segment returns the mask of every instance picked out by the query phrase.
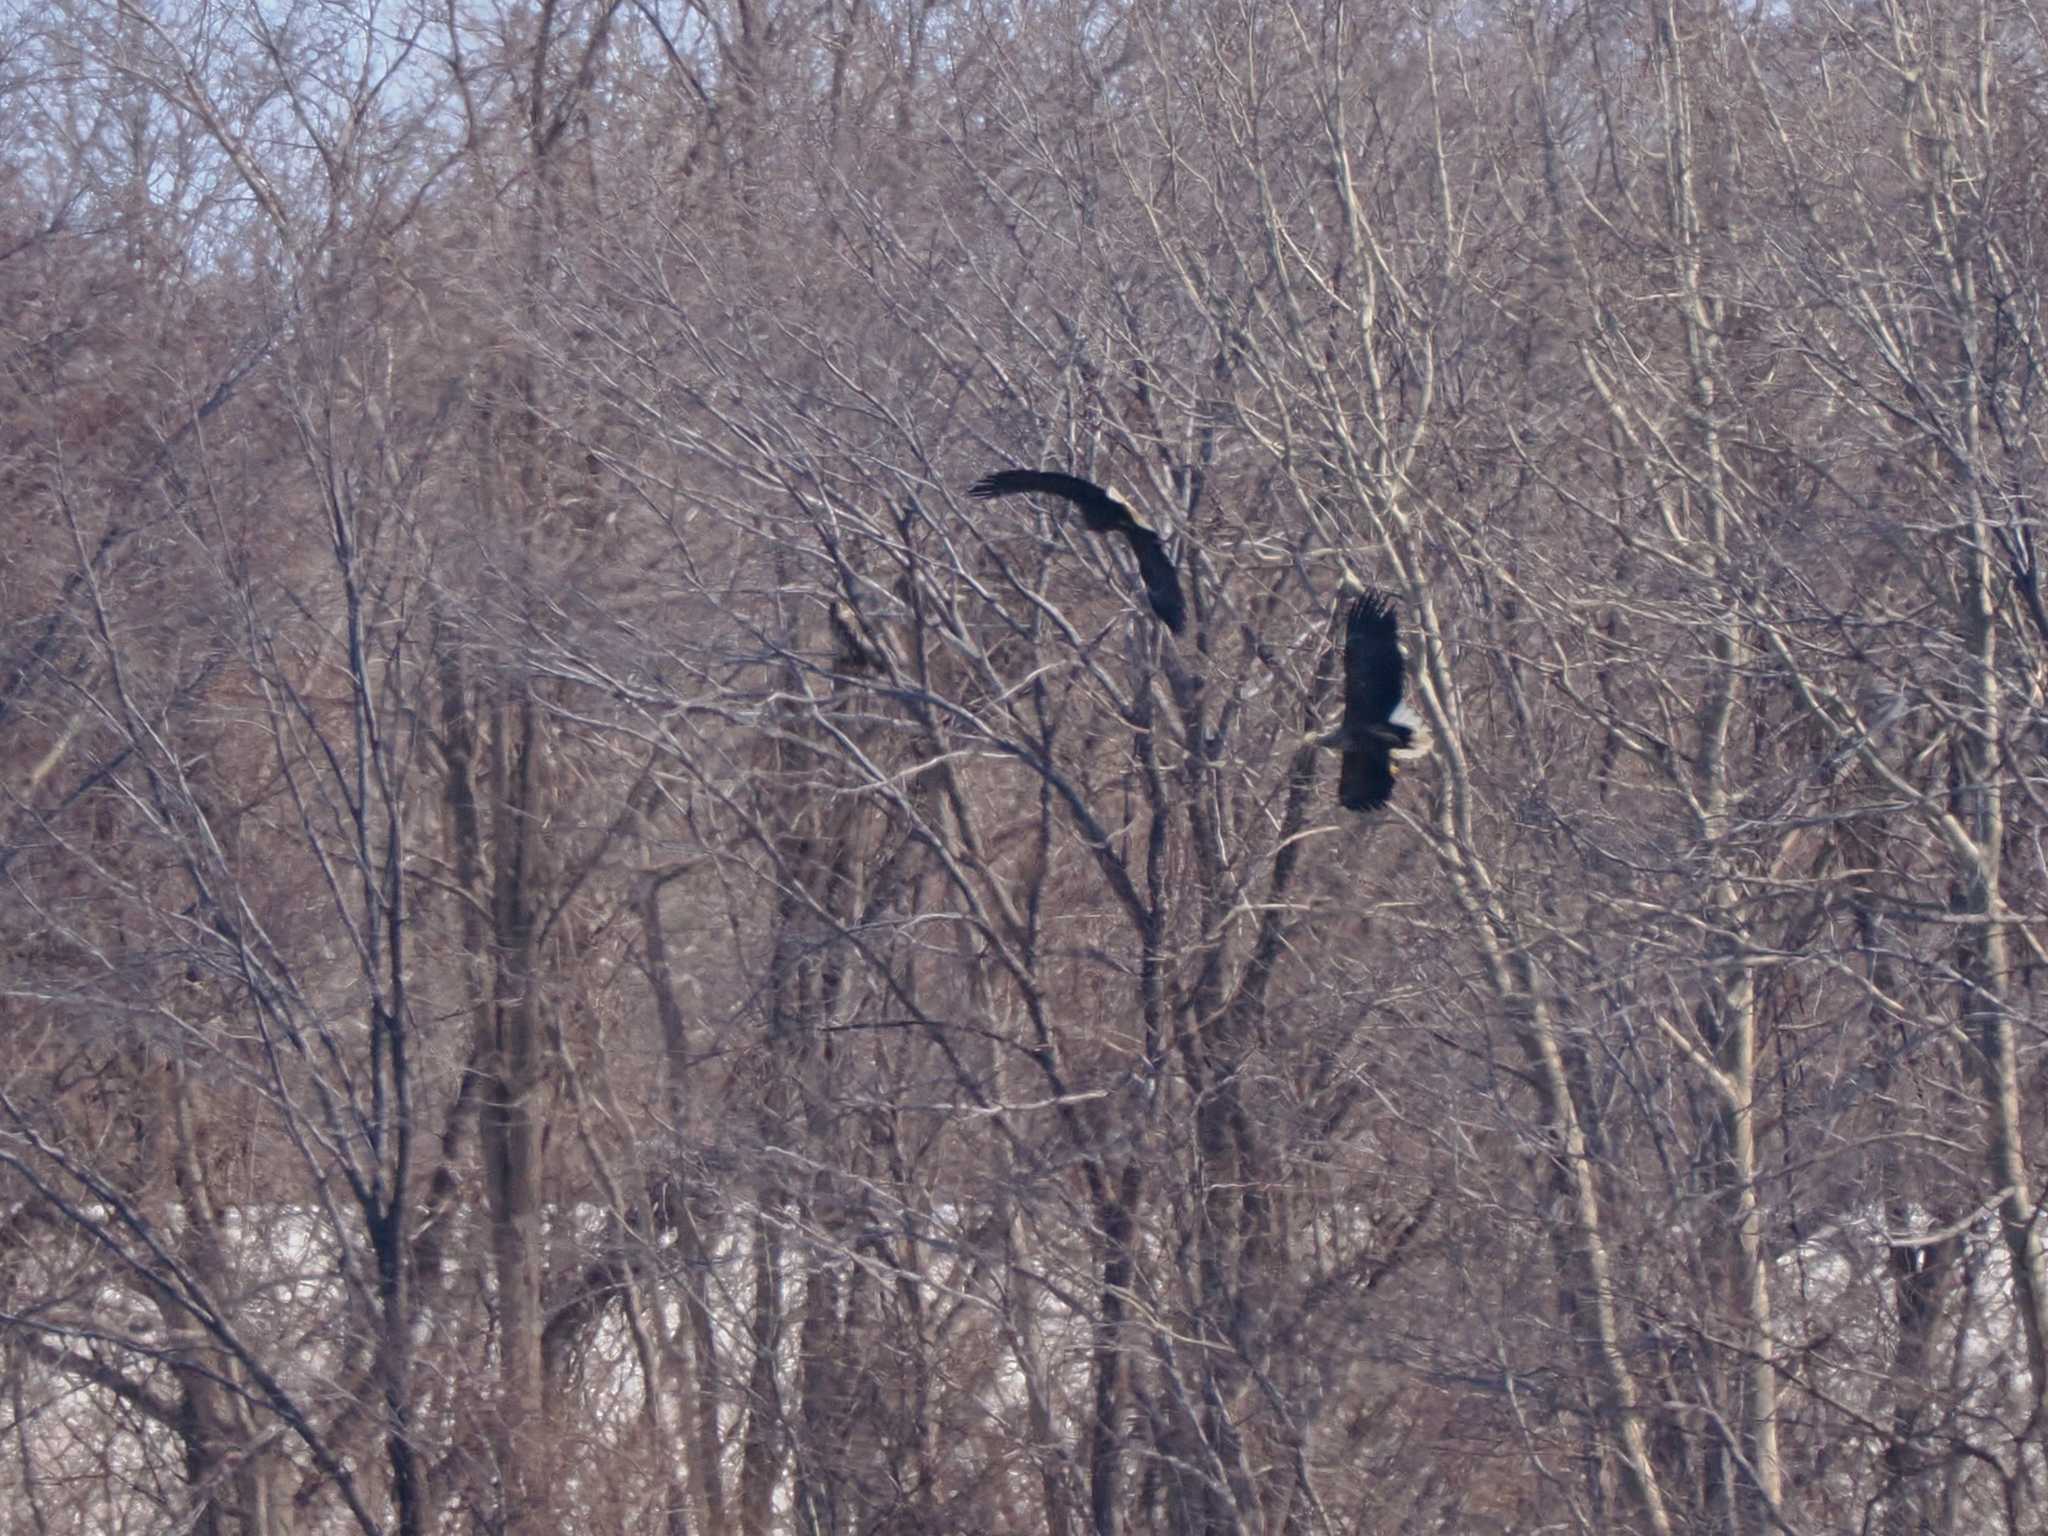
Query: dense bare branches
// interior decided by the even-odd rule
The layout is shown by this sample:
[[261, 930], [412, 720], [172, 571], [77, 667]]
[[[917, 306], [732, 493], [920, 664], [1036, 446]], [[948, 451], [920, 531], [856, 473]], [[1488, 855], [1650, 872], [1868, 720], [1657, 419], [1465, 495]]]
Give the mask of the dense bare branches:
[[[8, 1529], [940, 1533], [2029, 1531], [2041, 1522], [2048, 1284], [2038, 1207], [2045, 612], [2036, 563], [2041, 265], [2031, 14], [2020, 7], [1239, 7], [599, 4], [55, 9], [0, 60], [4, 564], [0, 1163]], [[1302, 743], [1340, 709], [1345, 591], [1391, 589], [1433, 754], [1370, 823], [1334, 811], [1333, 760]], [[1134, 603], [1126, 553], [1058, 501], [965, 494], [1008, 462], [1112, 483], [1178, 567], [1187, 623], [1171, 633]]]

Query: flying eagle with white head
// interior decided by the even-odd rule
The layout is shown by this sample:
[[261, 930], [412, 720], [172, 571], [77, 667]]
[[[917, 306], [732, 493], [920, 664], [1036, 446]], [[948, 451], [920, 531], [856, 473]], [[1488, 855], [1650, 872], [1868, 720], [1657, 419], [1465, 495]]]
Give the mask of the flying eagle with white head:
[[1316, 745], [1341, 749], [1343, 754], [1339, 793], [1341, 806], [1360, 813], [1378, 810], [1391, 799], [1397, 761], [1420, 757], [1429, 750], [1429, 734], [1422, 720], [1402, 702], [1405, 668], [1399, 644], [1394, 601], [1385, 593], [1368, 590], [1358, 596], [1349, 612], [1344, 660], [1345, 672], [1344, 711], [1341, 726], [1326, 735], [1309, 739]]
[[1176, 634], [1185, 627], [1185, 604], [1176, 568], [1157, 533], [1136, 518], [1132, 510], [1111, 491], [1079, 477], [1056, 472], [1009, 468], [985, 476], [969, 488], [968, 495], [980, 500], [1036, 491], [1076, 504], [1088, 528], [1099, 533], [1122, 533], [1136, 557], [1152, 611]]

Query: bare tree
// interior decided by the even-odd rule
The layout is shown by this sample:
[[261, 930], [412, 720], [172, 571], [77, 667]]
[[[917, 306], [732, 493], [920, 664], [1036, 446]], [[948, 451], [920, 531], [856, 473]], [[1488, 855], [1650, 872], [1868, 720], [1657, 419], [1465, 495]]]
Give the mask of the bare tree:
[[[2026, 1531], [2038, 1522], [2044, 1313], [2036, 1176], [2043, 611], [2034, 560], [2038, 239], [2023, 8], [1259, 7], [591, 4], [506, 7], [60, 7], [1, 60], [2, 479], [14, 541], [0, 659], [6, 1063], [0, 1105], [9, 1530], [820, 1532]], [[1320, 736], [1341, 704], [1343, 608], [1359, 585], [1391, 589], [1432, 750], [1371, 818], [1343, 811]], [[1176, 562], [1188, 624], [1160, 625], [1129, 554], [1056, 500], [964, 495], [999, 466], [1046, 466], [1118, 485]]]

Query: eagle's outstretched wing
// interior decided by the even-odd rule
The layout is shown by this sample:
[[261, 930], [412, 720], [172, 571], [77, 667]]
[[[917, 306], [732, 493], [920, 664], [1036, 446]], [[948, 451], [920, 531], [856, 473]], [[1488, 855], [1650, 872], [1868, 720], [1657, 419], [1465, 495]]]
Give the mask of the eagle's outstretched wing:
[[1391, 596], [1371, 589], [1358, 596], [1348, 615], [1344, 658], [1345, 672], [1343, 724], [1329, 741], [1343, 750], [1339, 800], [1346, 809], [1362, 812], [1376, 811], [1390, 801], [1395, 779], [1395, 754], [1414, 751], [1420, 726], [1401, 705], [1405, 665], [1399, 648], [1396, 612]]
[[1058, 472], [1010, 468], [988, 474], [969, 487], [968, 494], [978, 500], [1023, 493], [1040, 493], [1055, 496], [1077, 505], [1089, 529], [1101, 533], [1120, 532], [1127, 539], [1137, 559], [1150, 605], [1158, 618], [1177, 634], [1185, 625], [1185, 604], [1176, 569], [1157, 533], [1136, 518], [1129, 508], [1105, 489], [1083, 478]]
[[1016, 494], [1039, 493], [1055, 496], [1073, 503], [1081, 509], [1090, 527], [1097, 531], [1110, 531], [1130, 516], [1129, 511], [1102, 487], [1081, 477], [1057, 472], [1020, 469], [1009, 469], [988, 474], [971, 486], [967, 494], [978, 499], [988, 499]]
[[1368, 590], [1357, 597], [1348, 619], [1345, 658], [1345, 700], [1343, 728], [1348, 742], [1360, 742], [1369, 727], [1388, 723], [1400, 703], [1403, 689], [1404, 665], [1398, 643], [1396, 614], [1392, 598], [1383, 592]]

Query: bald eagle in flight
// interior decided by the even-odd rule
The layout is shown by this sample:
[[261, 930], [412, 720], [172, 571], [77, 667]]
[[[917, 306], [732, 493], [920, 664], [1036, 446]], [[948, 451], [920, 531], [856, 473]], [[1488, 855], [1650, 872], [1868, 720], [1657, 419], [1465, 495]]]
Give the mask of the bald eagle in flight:
[[1397, 760], [1419, 757], [1428, 750], [1428, 733], [1422, 721], [1402, 702], [1404, 663], [1399, 647], [1394, 601], [1385, 593], [1369, 590], [1358, 596], [1349, 613], [1344, 657], [1345, 681], [1343, 722], [1336, 730], [1313, 740], [1315, 745], [1339, 748], [1343, 753], [1339, 800], [1346, 809], [1368, 813], [1384, 806], [1392, 794]]
[[1057, 472], [1011, 469], [988, 474], [969, 488], [968, 494], [978, 500], [1036, 491], [1075, 503], [1089, 529], [1099, 533], [1122, 533], [1136, 556], [1152, 610], [1168, 628], [1179, 634], [1185, 623], [1185, 605], [1176, 569], [1159, 536], [1111, 492], [1085, 479]]

